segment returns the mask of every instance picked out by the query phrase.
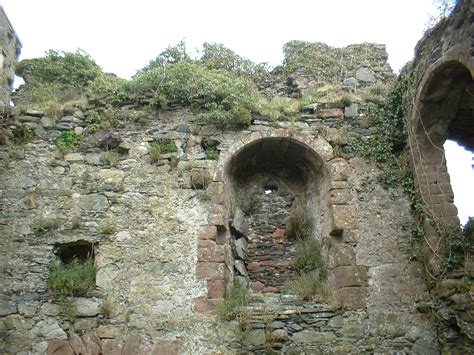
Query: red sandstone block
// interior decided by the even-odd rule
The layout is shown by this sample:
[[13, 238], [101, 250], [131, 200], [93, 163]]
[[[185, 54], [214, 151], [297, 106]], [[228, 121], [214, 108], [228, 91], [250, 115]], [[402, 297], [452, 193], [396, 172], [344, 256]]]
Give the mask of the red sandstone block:
[[262, 292], [267, 293], [275, 293], [280, 291], [280, 289], [276, 287], [271, 286], [267, 286], [262, 289]]
[[254, 261], [248, 264], [247, 265], [247, 270], [255, 270], [259, 268], [261, 264], [259, 263], [261, 262]]
[[212, 240], [216, 240], [217, 232], [217, 227], [214, 225], [206, 225], [208, 226], [204, 226], [199, 236], [199, 239], [203, 239], [207, 240], [208, 239]]
[[226, 284], [224, 280], [220, 280], [216, 279], [218, 280], [209, 280], [207, 281], [208, 291], [208, 299], [224, 298], [226, 294]]
[[75, 353], [73, 349], [67, 340], [51, 340], [48, 342], [47, 355], [75, 355]]
[[334, 243], [332, 247], [329, 252], [329, 268], [331, 269], [335, 268], [339, 266], [346, 266], [355, 265], [355, 257], [353, 249], [349, 244], [343, 243]]
[[353, 310], [365, 308], [367, 305], [367, 287], [345, 287], [334, 291], [334, 295], [337, 303], [340, 308], [348, 310]]
[[198, 261], [221, 262], [225, 262], [225, 247], [222, 245], [217, 245], [215, 241], [211, 240], [200, 240], [198, 246]]
[[209, 300], [209, 299], [202, 297], [194, 299], [194, 311], [198, 313], [209, 313], [213, 311], [215, 307], [214, 303]]
[[355, 206], [351, 205], [330, 205], [331, 220], [332, 224], [331, 223], [331, 228], [330, 235], [338, 234], [344, 230], [349, 228], [354, 227], [357, 219], [357, 215]]
[[264, 289], [265, 285], [263, 283], [259, 281], [254, 281], [256, 282], [252, 282], [250, 286], [252, 290], [256, 291], [260, 291]]
[[218, 279], [224, 279], [225, 274], [224, 269], [224, 263], [210, 262], [198, 262], [196, 268], [196, 277], [200, 279], [205, 279], [209, 280]]
[[273, 238], [281, 238], [285, 236], [285, 230], [283, 229], [277, 228], [275, 232], [272, 235]]
[[333, 288], [337, 290], [344, 287], [365, 286], [367, 285], [368, 280], [366, 268], [363, 266], [338, 266], [332, 270], [329, 277], [329, 281]]

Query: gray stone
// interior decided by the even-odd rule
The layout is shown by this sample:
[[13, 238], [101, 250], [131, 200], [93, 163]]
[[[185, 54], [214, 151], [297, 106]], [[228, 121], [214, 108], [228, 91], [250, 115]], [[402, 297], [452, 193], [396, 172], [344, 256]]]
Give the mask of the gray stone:
[[266, 340], [265, 331], [264, 329], [255, 329], [243, 334], [243, 343], [247, 345], [250, 345], [257, 346], [265, 344]]
[[24, 316], [27, 317], [32, 317], [37, 313], [39, 306], [39, 302], [37, 301], [32, 301], [30, 302], [20, 302], [18, 305], [18, 312]]
[[61, 122], [66, 122], [73, 123], [77, 125], [80, 125], [84, 123], [83, 120], [80, 119], [76, 117], [72, 116], [65, 116], [61, 118]]
[[107, 199], [104, 195], [98, 194], [89, 194], [91, 195], [87, 195], [81, 196], [79, 205], [81, 209], [95, 211], [100, 211], [105, 210], [109, 207], [109, 203]]
[[352, 89], [356, 89], [358, 83], [356, 78], [352, 77], [348, 77], [350, 78], [346, 78], [343, 82], [343, 85]]
[[9, 155], [10, 159], [15, 160], [20, 160], [25, 158], [25, 153], [24, 149], [18, 148], [18, 149], [11, 150]]
[[67, 335], [65, 331], [60, 327], [57, 321], [50, 319], [46, 320], [43, 320], [37, 323], [33, 329], [33, 333], [43, 337], [47, 340], [59, 339], [63, 340], [67, 339]]
[[248, 248], [248, 243], [246, 239], [244, 238], [238, 238], [235, 242], [235, 247], [237, 256], [244, 260], [246, 259], [247, 255], [247, 250], [248, 252], [247, 246]]
[[74, 329], [78, 331], [85, 330], [87, 330], [97, 328], [97, 319], [95, 318], [79, 318], [81, 319], [77, 319], [74, 323]]
[[6, 316], [17, 312], [17, 308], [16, 305], [9, 301], [1, 300], [0, 303], [0, 316]]
[[60, 314], [62, 310], [60, 305], [53, 303], [44, 303], [42, 307], [42, 313], [48, 316], [54, 317], [59, 315]]
[[89, 317], [96, 316], [99, 312], [100, 308], [98, 303], [94, 300], [87, 298], [77, 298], [76, 301], [76, 311], [78, 316], [83, 317]]
[[79, 126], [74, 128], [74, 132], [78, 135], [82, 135], [83, 131], [84, 133], [84, 128]]
[[422, 355], [426, 355], [437, 354], [439, 353], [439, 349], [436, 343], [422, 338], [418, 338], [415, 342], [411, 350], [413, 354]]
[[27, 115], [36, 117], [40, 117], [40, 118], [44, 116], [45, 112], [43, 110], [31, 109], [27, 109], [25, 112]]
[[317, 103], [314, 103], [310, 104], [303, 106], [301, 110], [304, 112], [307, 112], [314, 113], [318, 107], [319, 104]]
[[356, 71], [356, 79], [357, 79], [364, 82], [369, 83], [375, 82], [376, 79], [372, 72], [369, 68], [365, 66], [360, 66]]
[[108, 149], [114, 149], [118, 147], [122, 141], [122, 139], [119, 133], [111, 130], [99, 129], [90, 135], [86, 138], [83, 145], [85, 149], [95, 148]]
[[271, 333], [271, 337], [274, 341], [283, 342], [289, 339], [289, 336], [287, 332], [283, 329], [276, 329]]
[[235, 264], [234, 264], [236, 269], [240, 274], [240, 275], [248, 277], [247, 268], [246, 270], [245, 263], [241, 260], [235, 260]]
[[358, 115], [358, 103], [352, 103], [352, 104], [344, 109], [344, 115], [346, 118], [357, 117]]
[[327, 343], [335, 339], [336, 339], [336, 335], [331, 332], [319, 332], [312, 330], [305, 329], [303, 331], [293, 334], [292, 338], [295, 343], [304, 343], [302, 344], [313, 343], [315, 344], [320, 343]]
[[43, 128], [51, 128], [55, 126], [56, 125], [56, 121], [55, 119], [51, 117], [46, 117], [46, 116], [41, 118], [40, 122]]
[[84, 159], [84, 158], [81, 153], [69, 153], [65, 155], [64, 159], [67, 161], [75, 162], [79, 161], [83, 161]]
[[183, 122], [182, 122], [176, 127], [176, 131], [182, 133], [189, 133], [190, 131], [187, 125]]
[[72, 130], [74, 127], [72, 123], [66, 122], [59, 122], [55, 127], [56, 129], [61, 131], [62, 130]]
[[247, 237], [249, 233], [249, 224], [242, 210], [238, 208], [237, 207], [232, 222], [231, 226], [233, 230], [237, 233], [242, 236]]
[[285, 325], [285, 323], [280, 321], [273, 321], [270, 325], [270, 327], [274, 329], [283, 328]]

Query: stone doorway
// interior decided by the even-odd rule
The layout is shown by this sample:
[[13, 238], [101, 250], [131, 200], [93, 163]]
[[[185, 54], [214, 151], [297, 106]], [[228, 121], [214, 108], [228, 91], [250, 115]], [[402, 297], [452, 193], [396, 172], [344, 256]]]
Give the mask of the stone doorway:
[[423, 200], [433, 216], [445, 224], [459, 225], [456, 208], [453, 203], [453, 193], [447, 169], [443, 145], [447, 139], [455, 141], [469, 150], [474, 152], [474, 83], [470, 72], [462, 63], [455, 61], [451, 61], [443, 64], [431, 72], [420, 94], [420, 106], [418, 110], [419, 116], [415, 117], [413, 132], [410, 136], [414, 163], [416, 180]]
[[227, 165], [226, 171], [233, 214], [230, 226], [231, 234], [230, 242], [235, 266], [233, 271], [234, 279], [255, 291], [272, 292], [282, 292], [286, 282], [296, 278], [297, 274], [295, 267], [298, 240], [287, 233], [287, 221], [292, 214], [303, 211], [309, 218], [313, 227], [311, 237], [316, 239], [321, 237], [325, 212], [324, 193], [327, 183], [327, 177], [323, 168], [323, 161], [308, 147], [296, 140], [289, 138], [267, 138], [253, 142], [242, 149], [233, 156]]

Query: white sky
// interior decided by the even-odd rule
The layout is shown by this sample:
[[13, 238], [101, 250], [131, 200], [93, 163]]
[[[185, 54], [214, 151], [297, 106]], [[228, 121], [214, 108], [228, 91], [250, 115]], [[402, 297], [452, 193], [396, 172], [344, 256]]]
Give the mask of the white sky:
[[[429, 15], [435, 12], [432, 0], [332, 0], [293, 0], [289, 1], [249, 0], [230, 1], [222, 0], [136, 0], [132, 1], [118, 0], [0, 0], [23, 45], [21, 59], [41, 56], [49, 49], [73, 51], [77, 48], [85, 50], [106, 71], [128, 78], [154, 58], [166, 47], [185, 39], [189, 50], [199, 49], [203, 42], [217, 42], [256, 62], [267, 62], [274, 66], [282, 61], [281, 49], [283, 44], [291, 40], [321, 41], [333, 46], [345, 46], [349, 44], [365, 42], [383, 43], [387, 45], [390, 66], [397, 72], [407, 61], [412, 60], [414, 47], [423, 34]], [[462, 222], [466, 221], [469, 208], [474, 216], [474, 197], [473, 189], [474, 172], [471, 168], [471, 155], [461, 158], [462, 153], [447, 151], [448, 162], [461, 160], [455, 165], [461, 165], [470, 169], [459, 174], [459, 178], [453, 178], [453, 168], [449, 166], [455, 191], [455, 202], [459, 209]], [[467, 201], [461, 202], [459, 197], [464, 197]]]

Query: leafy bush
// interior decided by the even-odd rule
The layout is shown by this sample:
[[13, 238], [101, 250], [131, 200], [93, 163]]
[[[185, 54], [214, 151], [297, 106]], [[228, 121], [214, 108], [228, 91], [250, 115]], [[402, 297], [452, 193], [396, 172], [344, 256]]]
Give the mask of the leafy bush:
[[318, 243], [315, 239], [309, 238], [310, 239], [300, 240], [298, 244], [297, 253], [295, 264], [298, 273], [302, 274], [310, 272], [317, 270], [321, 279], [324, 279], [326, 276], [326, 271], [325, 264], [321, 255], [320, 247]]
[[335, 48], [320, 42], [291, 41], [283, 45], [284, 60], [282, 69], [286, 73], [291, 73], [298, 69], [304, 69], [319, 81], [330, 82], [337, 82], [346, 78], [354, 72], [359, 64], [370, 64], [374, 66], [383, 66], [386, 60], [384, 53], [374, 43], [366, 43], [351, 45], [344, 48]]
[[246, 125], [250, 123], [251, 111], [255, 106], [257, 101], [257, 90], [253, 83], [246, 79], [221, 69], [211, 69], [201, 64], [182, 61], [181, 61], [139, 71], [130, 83], [130, 90], [134, 92], [136, 101], [140, 103], [146, 103], [166, 108], [169, 103], [178, 102], [184, 104], [189, 104], [198, 109], [202, 110], [202, 117], [220, 124], [226, 127], [231, 127], [239, 125]]
[[13, 142], [17, 145], [22, 145], [28, 142], [32, 139], [33, 135], [33, 131], [31, 127], [25, 124], [21, 124], [12, 129], [13, 137]]
[[243, 285], [237, 282], [232, 286], [226, 298], [222, 300], [217, 303], [217, 309], [220, 315], [224, 318], [229, 320], [235, 318], [240, 315], [241, 308], [247, 304], [249, 300], [249, 292], [247, 288]]
[[209, 160], [217, 160], [219, 156], [219, 150], [213, 147], [209, 147], [205, 150], [206, 158]]
[[302, 208], [293, 212], [288, 218], [286, 222], [286, 229], [287, 235], [291, 238], [295, 238], [301, 240], [307, 239], [311, 236], [312, 230], [312, 226], [307, 214]]
[[63, 264], [52, 261], [49, 266], [49, 274], [47, 282], [47, 289], [55, 292], [63, 296], [70, 295], [77, 293], [84, 293], [95, 284], [95, 277], [96, 271], [92, 260], [90, 258], [83, 263], [80, 262], [76, 259], [75, 259], [69, 264]]
[[161, 158], [161, 147], [159, 143], [157, 142], [153, 142], [155, 143], [152, 143], [148, 153], [150, 160], [151, 163], [157, 163]]
[[162, 139], [157, 142], [157, 143], [160, 147], [161, 153], [164, 154], [173, 153], [178, 151], [178, 149], [174, 140], [170, 139]]
[[257, 64], [246, 58], [242, 57], [223, 45], [218, 43], [211, 43], [205, 42], [203, 45], [203, 53], [199, 61], [210, 68], [217, 69], [223, 69], [229, 72], [240, 76], [244, 76], [251, 80], [256, 81], [264, 78], [269, 77], [269, 72], [265, 63]]
[[39, 103], [54, 102], [62, 102], [81, 95], [84, 91], [90, 81], [94, 80], [101, 72], [100, 68], [91, 58], [88, 54], [78, 49], [75, 53], [53, 50], [49, 50], [44, 57], [23, 60], [19, 62], [16, 68], [16, 74], [25, 80], [25, 86], [27, 95], [31, 102]]
[[113, 150], [107, 150], [100, 153], [100, 162], [105, 165], [110, 166], [114, 166], [120, 161], [121, 155], [117, 151]]
[[32, 226], [32, 228], [35, 234], [40, 235], [44, 234], [49, 231], [57, 229], [59, 225], [57, 220], [53, 219], [42, 219], [35, 221]]
[[309, 299], [314, 295], [319, 292], [322, 286], [322, 282], [316, 272], [310, 272], [299, 275], [293, 280], [287, 281], [284, 285], [284, 289], [292, 293], [298, 294], [301, 298], [305, 299]]
[[66, 151], [70, 149], [75, 145], [76, 145], [78, 141], [78, 137], [74, 130], [66, 130], [61, 132], [61, 134], [57, 137], [56, 142], [57, 148], [61, 151]]

